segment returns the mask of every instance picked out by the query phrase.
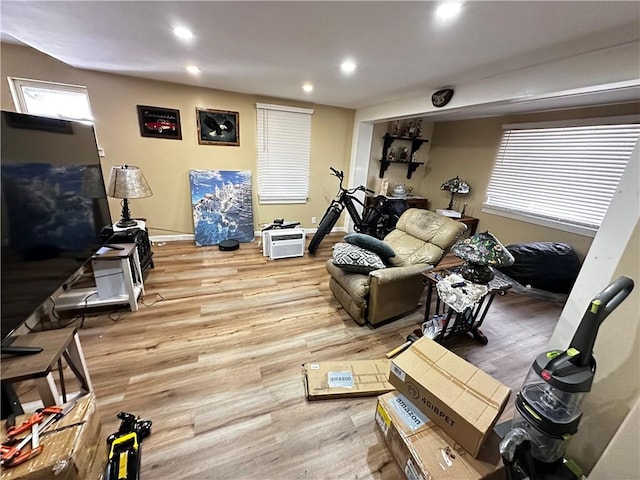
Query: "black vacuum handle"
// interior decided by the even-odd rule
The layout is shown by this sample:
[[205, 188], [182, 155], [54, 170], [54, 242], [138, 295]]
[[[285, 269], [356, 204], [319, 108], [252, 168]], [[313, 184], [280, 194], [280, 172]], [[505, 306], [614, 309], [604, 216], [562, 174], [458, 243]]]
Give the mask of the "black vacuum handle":
[[574, 363], [578, 366], [586, 366], [589, 364], [595, 340], [599, 327], [606, 318], [629, 294], [634, 289], [634, 284], [633, 280], [622, 275], [593, 298], [589, 307], [585, 313], [571, 342], [571, 346], [580, 352]]

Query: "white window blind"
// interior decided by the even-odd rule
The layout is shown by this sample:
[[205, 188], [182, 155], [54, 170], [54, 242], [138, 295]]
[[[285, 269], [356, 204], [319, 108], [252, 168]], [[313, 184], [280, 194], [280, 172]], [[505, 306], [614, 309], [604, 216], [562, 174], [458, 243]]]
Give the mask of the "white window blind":
[[627, 123], [546, 127], [524, 126], [506, 126], [491, 177], [483, 210], [546, 225], [565, 230], [588, 234], [597, 231], [618, 185], [631, 153], [640, 136], [640, 123]]
[[306, 203], [308, 196], [309, 184], [311, 128], [311, 116], [314, 110], [291, 107], [257, 103], [257, 110], [258, 178], [258, 195], [260, 203]]

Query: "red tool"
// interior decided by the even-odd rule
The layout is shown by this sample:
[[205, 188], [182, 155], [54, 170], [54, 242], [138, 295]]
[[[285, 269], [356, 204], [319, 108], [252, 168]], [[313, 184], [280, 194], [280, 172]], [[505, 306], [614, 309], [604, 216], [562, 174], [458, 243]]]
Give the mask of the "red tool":
[[[39, 437], [40, 427], [38, 423], [34, 423], [31, 427], [31, 433], [24, 438], [17, 445], [13, 446], [4, 443], [1, 447], [1, 458], [0, 463], [5, 467], [14, 467], [40, 454], [43, 449], [39, 442]], [[23, 448], [29, 443], [33, 444], [32, 445], [31, 449], [23, 452]]]
[[[9, 428], [9, 435], [0, 448], [1, 457], [0, 462], [4, 467], [14, 467], [38, 455], [42, 452], [43, 448], [39, 441], [40, 433], [45, 431], [50, 424], [58, 420], [64, 416], [75, 407], [77, 400], [74, 400], [64, 407], [47, 407], [39, 410], [26, 421], [18, 427], [13, 426]], [[22, 439], [14, 446], [13, 444], [18, 440], [14, 437], [31, 427], [31, 433]], [[30, 443], [32, 445], [30, 450], [22, 452], [23, 448]]]
[[61, 413], [63, 409], [61, 407], [57, 407], [47, 407], [42, 409], [38, 409], [29, 419], [25, 421], [18, 427], [14, 426], [10, 426], [7, 431], [8, 436], [8, 440], [19, 435], [24, 432], [28, 430], [35, 424], [40, 424], [44, 420], [45, 416], [50, 415], [55, 415]]

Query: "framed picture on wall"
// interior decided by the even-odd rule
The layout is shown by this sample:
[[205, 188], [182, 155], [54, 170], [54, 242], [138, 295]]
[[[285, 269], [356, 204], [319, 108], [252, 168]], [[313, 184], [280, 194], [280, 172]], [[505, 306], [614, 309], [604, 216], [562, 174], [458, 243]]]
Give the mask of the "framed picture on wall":
[[142, 137], [149, 137], [182, 140], [180, 117], [180, 110], [149, 106], [137, 105], [140, 132]]
[[217, 110], [200, 108], [196, 108], [198, 139], [199, 144], [204, 145], [216, 145], [239, 146], [239, 112]]

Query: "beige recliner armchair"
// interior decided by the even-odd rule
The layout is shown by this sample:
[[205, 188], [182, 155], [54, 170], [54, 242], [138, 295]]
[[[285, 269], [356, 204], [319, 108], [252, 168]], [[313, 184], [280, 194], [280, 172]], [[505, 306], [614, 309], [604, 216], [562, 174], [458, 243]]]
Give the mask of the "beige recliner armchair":
[[340, 268], [333, 263], [333, 258], [327, 261], [326, 268], [330, 275], [330, 288], [339, 302], [354, 320], [361, 325], [368, 323], [373, 326], [417, 308], [424, 288], [421, 274], [438, 263], [445, 253], [458, 239], [466, 229], [466, 225], [430, 211], [421, 209], [408, 209], [401, 216], [394, 230], [384, 238], [384, 242], [392, 248], [396, 255], [389, 259], [390, 267], [372, 271], [367, 275], [349, 272]]

